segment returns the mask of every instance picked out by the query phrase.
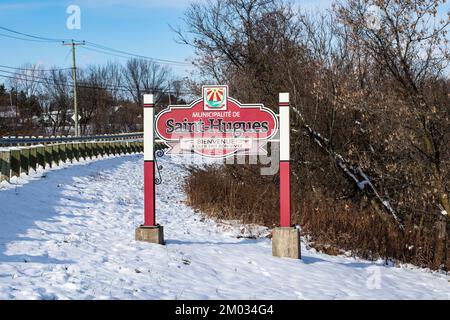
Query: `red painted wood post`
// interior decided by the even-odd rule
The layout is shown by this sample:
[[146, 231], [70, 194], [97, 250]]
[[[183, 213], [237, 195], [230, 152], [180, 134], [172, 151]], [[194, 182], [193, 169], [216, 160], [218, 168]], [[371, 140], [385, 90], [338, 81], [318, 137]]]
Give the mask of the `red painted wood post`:
[[290, 227], [291, 223], [290, 210], [290, 132], [289, 97], [289, 93], [280, 93], [279, 98], [279, 115], [280, 137], [280, 227]]
[[152, 94], [144, 94], [144, 119], [143, 117], [144, 124], [144, 226], [155, 226], [155, 175], [154, 152], [154, 98]]

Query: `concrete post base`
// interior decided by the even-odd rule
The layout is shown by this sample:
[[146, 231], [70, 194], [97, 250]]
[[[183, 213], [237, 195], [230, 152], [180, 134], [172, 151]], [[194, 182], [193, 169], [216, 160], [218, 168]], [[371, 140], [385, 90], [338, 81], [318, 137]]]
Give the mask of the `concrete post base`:
[[297, 228], [287, 227], [280, 227], [278, 228], [274, 228], [272, 232], [272, 252], [273, 256], [290, 258], [297, 259], [301, 259], [300, 233], [300, 232]]
[[142, 241], [146, 242], [159, 244], [164, 245], [164, 237], [163, 226], [158, 225], [156, 226], [143, 226], [141, 225], [136, 229], [135, 236], [136, 241]]

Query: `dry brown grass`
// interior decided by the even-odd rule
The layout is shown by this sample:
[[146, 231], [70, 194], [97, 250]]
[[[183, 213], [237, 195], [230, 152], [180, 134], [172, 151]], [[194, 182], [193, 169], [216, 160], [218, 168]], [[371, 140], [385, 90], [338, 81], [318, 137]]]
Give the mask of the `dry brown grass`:
[[[449, 270], [450, 264], [448, 250], [448, 228], [445, 234], [446, 239], [440, 239], [434, 221], [415, 221], [408, 219], [404, 220], [405, 227], [402, 231], [383, 212], [379, 212], [375, 207], [361, 199], [351, 199], [337, 200], [325, 192], [319, 190], [307, 191], [294, 186], [292, 192], [292, 223], [302, 225], [303, 234], [308, 236], [311, 246], [328, 254], [338, 254], [348, 250], [355, 256], [370, 259], [382, 258], [429, 268]], [[186, 181], [185, 186], [189, 205], [202, 211], [209, 216], [222, 219], [238, 219], [245, 223], [256, 223], [270, 227], [277, 226], [279, 219], [279, 195], [276, 177], [262, 177], [255, 166], [245, 166], [238, 169], [233, 165], [223, 167], [209, 167], [205, 169], [191, 169], [191, 174]]]

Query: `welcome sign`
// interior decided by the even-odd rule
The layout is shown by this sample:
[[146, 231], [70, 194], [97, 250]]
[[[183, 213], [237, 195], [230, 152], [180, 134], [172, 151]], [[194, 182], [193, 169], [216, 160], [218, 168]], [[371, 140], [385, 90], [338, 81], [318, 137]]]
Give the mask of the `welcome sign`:
[[202, 87], [202, 97], [194, 101], [189, 105], [171, 105], [157, 115], [155, 128], [157, 134], [169, 147], [166, 153], [181, 154], [194, 152], [203, 156], [217, 158], [230, 156], [238, 152], [248, 154], [260, 154], [265, 151], [261, 148], [276, 134], [278, 127], [278, 119], [272, 111], [261, 104], [242, 104], [228, 95], [228, 86], [222, 85]]
[[194, 101], [189, 105], [176, 106], [172, 105], [159, 113], [155, 120], [154, 97], [151, 93], [143, 96], [144, 107], [144, 224], [136, 229], [136, 240], [164, 244], [163, 227], [156, 223], [155, 214], [155, 185], [157, 181], [155, 173], [159, 168], [155, 160], [154, 146], [155, 134], [161, 138], [169, 147], [168, 153], [180, 154], [189, 153], [196, 153], [206, 157], [224, 158], [239, 152], [246, 154], [261, 154], [261, 147], [269, 141], [274, 142], [273, 136], [279, 132], [279, 177], [280, 199], [280, 228], [273, 229], [272, 244], [272, 255], [300, 259], [300, 235], [299, 230], [291, 225], [290, 204], [290, 126], [289, 93], [280, 93], [278, 108], [279, 112], [278, 119], [271, 110], [266, 108], [261, 104], [242, 104], [228, 95], [228, 87], [221, 85], [202, 87], [202, 97]]

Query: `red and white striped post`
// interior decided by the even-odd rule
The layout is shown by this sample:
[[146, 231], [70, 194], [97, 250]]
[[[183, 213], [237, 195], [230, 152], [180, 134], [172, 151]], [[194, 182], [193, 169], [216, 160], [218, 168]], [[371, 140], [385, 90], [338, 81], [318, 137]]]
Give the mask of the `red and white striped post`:
[[144, 130], [144, 226], [155, 226], [155, 175], [154, 152], [154, 98], [152, 94], [144, 94], [144, 108], [143, 112]]
[[273, 256], [293, 258], [297, 259], [301, 258], [300, 231], [295, 227], [291, 227], [290, 190], [290, 120], [289, 93], [279, 93], [279, 120], [280, 154], [279, 164], [280, 172], [280, 227], [272, 229], [272, 252]]
[[280, 136], [280, 158], [279, 162], [280, 170], [280, 227], [290, 227], [291, 223], [290, 212], [290, 123], [289, 100], [289, 93], [279, 93], [279, 114]]
[[154, 118], [155, 114], [154, 109], [154, 96], [151, 94], [145, 94], [143, 98], [144, 106], [143, 114], [144, 130], [144, 224], [137, 228], [135, 238], [139, 241], [144, 241], [153, 243], [164, 244], [163, 227], [157, 224], [155, 220], [155, 173], [154, 150]]

